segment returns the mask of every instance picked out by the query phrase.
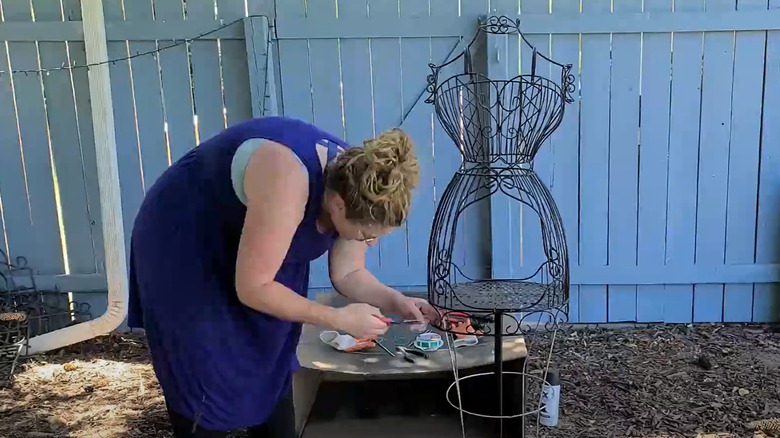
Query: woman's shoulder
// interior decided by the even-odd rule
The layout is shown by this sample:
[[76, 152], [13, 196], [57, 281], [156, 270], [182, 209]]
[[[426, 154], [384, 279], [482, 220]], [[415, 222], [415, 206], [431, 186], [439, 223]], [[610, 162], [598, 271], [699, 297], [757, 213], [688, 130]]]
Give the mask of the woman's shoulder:
[[321, 138], [315, 141], [314, 147], [323, 173], [328, 164], [334, 160], [337, 156], [345, 151], [349, 146], [343, 142], [329, 138]]
[[[307, 169], [301, 158], [289, 148], [275, 141], [259, 138], [251, 138], [246, 140], [238, 147], [231, 163], [231, 180], [234, 191], [239, 200], [246, 205], [247, 201], [246, 187], [247, 183], [247, 174], [258, 176], [266, 173], [264, 169], [273, 170], [281, 168], [294, 174], [299, 174], [300, 178], [306, 179], [308, 175]], [[250, 166], [255, 172], [250, 171]], [[296, 169], [301, 170], [296, 173]]]
[[240, 170], [244, 168], [250, 157], [254, 155], [260, 146], [268, 141], [276, 142], [288, 148], [290, 153], [295, 156], [298, 162], [311, 174], [321, 173], [325, 171], [326, 166], [349, 147], [347, 142], [330, 132], [302, 119], [285, 116], [271, 116], [252, 119], [246, 123], [252, 126], [242, 130], [242, 134], [238, 138], [241, 144], [235, 154], [232, 168]]

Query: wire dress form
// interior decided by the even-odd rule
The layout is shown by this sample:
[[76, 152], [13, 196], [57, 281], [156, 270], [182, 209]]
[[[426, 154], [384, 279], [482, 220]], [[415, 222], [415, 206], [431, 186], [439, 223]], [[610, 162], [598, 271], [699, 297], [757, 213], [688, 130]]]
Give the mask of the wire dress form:
[[[443, 316], [436, 328], [449, 333], [448, 344], [453, 334], [472, 334], [495, 337], [495, 364], [493, 372], [458, 378], [457, 353], [451, 353], [458, 399], [457, 404], [451, 397], [453, 386], [447, 393], [448, 401], [463, 414], [496, 419], [521, 419], [520, 434], [514, 432], [506, 436], [523, 436], [526, 415], [539, 413], [540, 409], [509, 413], [505, 411], [505, 384], [521, 380], [523, 396], [529, 379], [542, 391], [544, 376], [533, 376], [522, 371], [507, 371], [502, 368], [502, 347], [505, 337], [528, 334], [540, 330], [553, 333], [568, 319], [569, 271], [567, 246], [561, 217], [550, 192], [533, 169], [533, 160], [539, 150], [561, 123], [566, 104], [573, 102], [574, 81], [570, 64], [560, 64], [541, 54], [521, 33], [519, 20], [493, 16], [480, 21], [476, 34], [463, 52], [439, 66], [430, 64], [432, 72], [428, 77], [428, 103], [434, 104], [437, 119], [462, 155], [463, 160], [442, 194], [435, 216], [429, 242], [428, 263], [428, 300]], [[466, 209], [493, 196], [505, 196], [534, 212], [539, 220], [543, 260], [528, 277], [521, 278], [472, 278], [452, 260], [457, 231]], [[476, 45], [490, 35], [518, 35], [531, 53], [531, 72], [506, 79], [493, 79], [474, 68]], [[488, 414], [467, 410], [461, 402], [461, 381], [497, 377], [495, 403]], [[537, 74], [538, 60], [551, 65], [547, 71], [560, 70], [559, 83]], [[451, 70], [457, 60], [463, 61], [464, 72], [440, 79], [445, 68]], [[471, 322], [466, 328], [453, 322], [457, 318], [467, 317]], [[492, 239], [507, 231], [491, 229]], [[549, 366], [552, 350], [552, 342], [544, 370]], [[499, 427], [498, 436], [504, 436], [503, 427]]]

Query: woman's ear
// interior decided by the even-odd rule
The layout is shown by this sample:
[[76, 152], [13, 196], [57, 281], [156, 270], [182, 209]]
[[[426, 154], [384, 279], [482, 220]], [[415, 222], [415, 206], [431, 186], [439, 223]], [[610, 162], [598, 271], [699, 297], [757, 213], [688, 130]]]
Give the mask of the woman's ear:
[[345, 203], [342, 197], [338, 194], [334, 193], [332, 199], [333, 197], [333, 202], [338, 211], [343, 211], [345, 208]]

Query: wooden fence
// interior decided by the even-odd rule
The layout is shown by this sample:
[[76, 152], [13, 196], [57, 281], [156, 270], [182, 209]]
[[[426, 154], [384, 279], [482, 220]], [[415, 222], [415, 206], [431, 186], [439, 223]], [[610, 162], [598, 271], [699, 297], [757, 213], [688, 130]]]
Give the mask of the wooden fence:
[[[110, 59], [133, 57], [110, 64], [125, 227], [128, 234], [145, 190], [172, 161], [222, 128], [255, 115], [276, 112], [311, 121], [354, 144], [382, 130], [400, 125], [414, 137], [421, 159], [424, 180], [414, 196], [412, 217], [406, 227], [384, 238], [369, 254], [368, 264], [381, 280], [405, 289], [425, 286], [428, 236], [438, 197], [461, 159], [441, 128], [424, 96], [428, 62], [441, 63], [473, 33], [477, 18], [489, 14], [520, 16], [526, 34], [539, 50], [560, 62], [573, 63], [577, 81], [576, 101], [567, 107], [564, 122], [541, 151], [534, 166], [551, 189], [564, 218], [572, 268], [571, 319], [586, 322], [625, 321], [776, 321], [780, 276], [780, 110], [780, 0], [677, 0], [587, 0], [470, 0], [293, 0], [260, 2], [239, 0], [104, 0]], [[13, 255], [26, 255], [44, 283], [78, 291], [104, 287], [101, 233], [86, 68], [42, 73], [0, 73], [0, 244]], [[20, 2], [1, 0], [0, 71], [79, 66], [85, 61], [78, 0]], [[539, 228], [526, 210], [498, 204], [466, 214], [456, 259], [464, 266], [478, 268], [488, 265], [496, 276], [517, 276], [538, 264]], [[489, 39], [489, 68], [492, 75], [509, 76], [528, 72], [530, 58], [516, 37], [500, 36]], [[200, 39], [149, 55], [145, 55], [248, 15], [255, 16]], [[329, 287], [323, 258], [312, 264], [312, 289]], [[270, 17], [270, 31], [259, 15]]]

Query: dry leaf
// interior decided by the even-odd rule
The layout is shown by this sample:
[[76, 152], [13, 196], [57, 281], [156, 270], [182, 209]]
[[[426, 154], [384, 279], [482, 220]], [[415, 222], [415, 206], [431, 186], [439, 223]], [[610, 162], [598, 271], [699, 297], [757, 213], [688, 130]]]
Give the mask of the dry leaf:
[[748, 423], [748, 428], [749, 428], [764, 432], [780, 432], [780, 418], [772, 418], [768, 419], [755, 421]]

